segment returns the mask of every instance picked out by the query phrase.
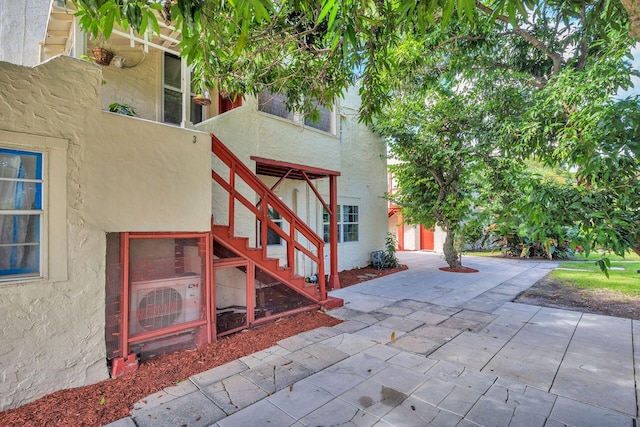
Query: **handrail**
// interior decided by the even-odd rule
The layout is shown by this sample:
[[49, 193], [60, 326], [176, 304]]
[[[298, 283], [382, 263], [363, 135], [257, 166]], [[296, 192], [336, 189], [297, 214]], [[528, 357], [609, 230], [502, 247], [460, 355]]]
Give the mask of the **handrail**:
[[[229, 195], [229, 227], [230, 237], [234, 237], [234, 210], [235, 200], [239, 201], [261, 222], [261, 228], [260, 233], [262, 245], [263, 257], [267, 257], [267, 230], [270, 228], [282, 238], [287, 244], [287, 264], [294, 272], [295, 254], [296, 248], [318, 265], [318, 282], [322, 298], [326, 297], [324, 266], [324, 239], [320, 236], [303, 221], [268, 187], [212, 133], [212, 151], [229, 169], [229, 182], [212, 170], [212, 177]], [[246, 183], [260, 198], [260, 202], [257, 206], [241, 194], [236, 191], [236, 176]], [[283, 220], [289, 223], [289, 233], [285, 232], [268, 217], [268, 207], [273, 207]], [[317, 250], [317, 256], [296, 240], [296, 232], [298, 232], [308, 240]]]

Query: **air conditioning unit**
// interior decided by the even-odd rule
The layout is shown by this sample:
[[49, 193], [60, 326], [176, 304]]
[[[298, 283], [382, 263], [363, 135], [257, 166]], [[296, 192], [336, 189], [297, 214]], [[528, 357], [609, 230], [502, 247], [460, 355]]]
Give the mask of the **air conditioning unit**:
[[201, 319], [201, 299], [202, 289], [200, 276], [196, 274], [167, 279], [132, 283], [129, 313], [129, 336], [153, 331], [187, 322]]

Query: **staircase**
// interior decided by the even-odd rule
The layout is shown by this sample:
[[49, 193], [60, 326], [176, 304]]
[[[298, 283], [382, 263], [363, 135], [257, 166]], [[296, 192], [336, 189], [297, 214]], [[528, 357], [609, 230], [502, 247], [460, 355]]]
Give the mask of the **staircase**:
[[[262, 270], [266, 271], [276, 279], [316, 302], [319, 302], [326, 298], [326, 291], [324, 299], [321, 292], [319, 283], [308, 283], [303, 276], [295, 275], [290, 267], [280, 265], [280, 260], [275, 258], [264, 257], [262, 248], [254, 248], [249, 246], [249, 238], [245, 237], [236, 237], [231, 235], [229, 226], [213, 224], [212, 229], [214, 244], [219, 244], [223, 246], [234, 254], [243, 258], [251, 261]], [[271, 280], [263, 274], [261, 278], [260, 273], [256, 273], [256, 279], [268, 284]]]
[[[227, 224], [212, 224], [214, 247], [226, 257], [241, 257], [256, 266], [255, 272], [261, 270], [266, 273], [256, 273], [256, 278], [265, 284], [274, 279], [322, 306], [329, 308], [341, 306], [341, 300], [327, 297], [324, 263], [324, 240], [304, 222], [212, 133], [212, 152], [223, 165], [218, 171], [212, 169], [212, 179], [227, 195], [226, 208], [228, 213]], [[268, 230], [278, 235], [286, 250], [286, 260], [282, 266], [280, 260], [269, 256], [267, 252], [267, 244], [259, 244], [267, 241]], [[246, 231], [247, 219], [256, 224], [255, 248], [251, 246], [252, 238], [236, 235], [236, 221], [239, 210], [242, 210], [242, 225]], [[306, 260], [306, 266], [312, 265], [312, 273], [317, 274], [317, 283], [310, 283], [302, 276], [294, 273], [305, 268], [295, 265], [301, 260]], [[275, 223], [271, 218], [276, 212], [280, 224]], [[220, 222], [220, 218], [215, 219]]]

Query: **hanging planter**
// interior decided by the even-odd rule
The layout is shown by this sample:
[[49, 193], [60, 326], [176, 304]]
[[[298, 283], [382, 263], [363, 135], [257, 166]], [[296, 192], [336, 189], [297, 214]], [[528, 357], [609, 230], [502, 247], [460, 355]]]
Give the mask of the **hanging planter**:
[[206, 91], [202, 94], [199, 94], [195, 96], [194, 95], [193, 102], [195, 103], [202, 106], [207, 106], [211, 104], [211, 101], [210, 96], [208, 91]]
[[107, 49], [103, 47], [93, 47], [92, 51], [95, 61], [98, 65], [108, 66], [113, 58], [114, 54], [112, 51]]

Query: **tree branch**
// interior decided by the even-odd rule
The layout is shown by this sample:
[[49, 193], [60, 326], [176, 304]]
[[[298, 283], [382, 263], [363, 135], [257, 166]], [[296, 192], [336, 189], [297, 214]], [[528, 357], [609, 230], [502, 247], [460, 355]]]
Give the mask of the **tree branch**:
[[[562, 55], [549, 49], [543, 42], [527, 31], [518, 26], [513, 24], [508, 17], [504, 15], [496, 14], [496, 19], [507, 24], [513, 25], [513, 32], [529, 43], [536, 49], [545, 54], [548, 58], [552, 60], [553, 64], [551, 75], [554, 75], [558, 73], [562, 70], [563, 62]], [[494, 15], [494, 10], [477, 1], [476, 4], [477, 8], [488, 15]]]
[[[586, 66], [588, 54], [588, 49], [586, 35], [582, 34], [579, 47], [580, 51], [578, 63], [576, 67], [579, 71], [583, 70]], [[582, 22], [582, 26], [584, 29], [586, 18], [586, 10], [585, 6], [582, 6], [580, 12], [580, 18]]]

